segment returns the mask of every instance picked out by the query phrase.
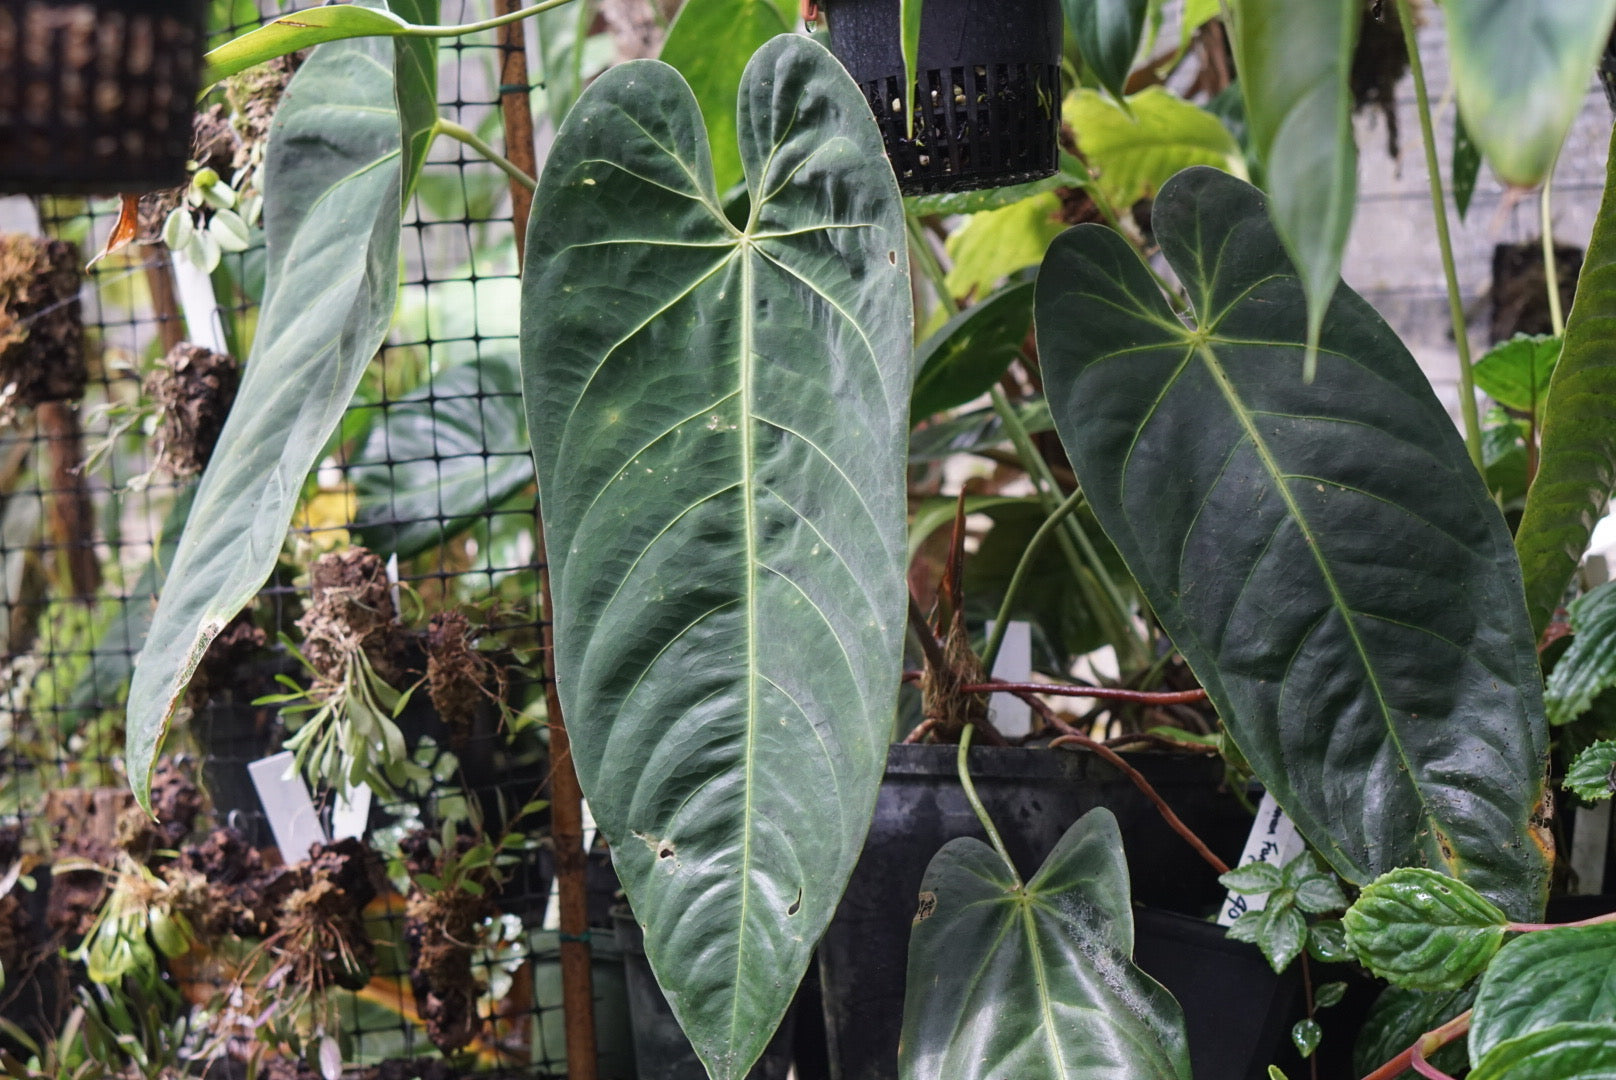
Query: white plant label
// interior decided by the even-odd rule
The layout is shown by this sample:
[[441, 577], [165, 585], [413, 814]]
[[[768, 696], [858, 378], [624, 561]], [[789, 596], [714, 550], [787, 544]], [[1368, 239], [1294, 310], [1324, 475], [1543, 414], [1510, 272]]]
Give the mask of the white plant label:
[[[1028, 682], [1031, 674], [1031, 647], [1030, 624], [1024, 621], [1011, 621], [1007, 626], [991, 674], [993, 678], [1010, 682]], [[993, 693], [989, 699], [989, 717], [994, 727], [1005, 737], [1013, 740], [1031, 734], [1031, 706], [1020, 698], [1010, 693]], [[994, 628], [994, 621], [986, 623], [986, 632], [991, 635]]]
[[261, 801], [283, 861], [289, 865], [307, 859], [310, 847], [327, 839], [310, 794], [301, 776], [295, 770], [293, 752], [286, 751], [249, 763], [248, 770]]
[[[1294, 825], [1270, 794], [1265, 793], [1259, 805], [1256, 818], [1239, 861], [1240, 866], [1262, 861], [1280, 868], [1304, 851], [1305, 843]], [[1263, 910], [1268, 893], [1243, 895], [1229, 892], [1217, 920], [1219, 925], [1228, 926], [1248, 910]]]

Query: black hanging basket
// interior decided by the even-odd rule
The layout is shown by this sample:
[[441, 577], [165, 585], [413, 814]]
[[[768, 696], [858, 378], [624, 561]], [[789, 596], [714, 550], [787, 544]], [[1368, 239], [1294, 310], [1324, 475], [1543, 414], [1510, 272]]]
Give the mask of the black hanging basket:
[[906, 117], [898, 0], [820, 0], [828, 21], [833, 51], [862, 88], [880, 126], [888, 155], [905, 194], [952, 192], [1022, 183], [1054, 174], [1058, 158], [1062, 16], [1059, 0], [926, 0], [916, 75], [914, 135], [910, 138]]
[[206, 32], [206, 0], [0, 0], [0, 193], [73, 194], [136, 193], [176, 186], [184, 181]]

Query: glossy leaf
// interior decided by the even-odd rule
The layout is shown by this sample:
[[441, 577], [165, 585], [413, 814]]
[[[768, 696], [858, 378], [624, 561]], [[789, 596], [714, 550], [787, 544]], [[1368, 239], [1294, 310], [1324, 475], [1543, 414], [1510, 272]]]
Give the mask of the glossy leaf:
[[[403, 202], [407, 204], [435, 135], [438, 112], [438, 41], [433, 37], [403, 36], [395, 39], [394, 50], [395, 95], [402, 131], [402, 168], [406, 183], [402, 192]], [[440, 0], [388, 0], [393, 13], [414, 25], [436, 25], [440, 18]]]
[[1481, 982], [1468, 1039], [1472, 1061], [1479, 1061], [1501, 1043], [1564, 1022], [1616, 1022], [1616, 924], [1608, 923], [1531, 932], [1511, 941], [1496, 955]]
[[1616, 795], [1616, 741], [1602, 740], [1589, 746], [1580, 753], [1568, 768], [1564, 783], [1565, 788], [1588, 802], [1596, 802]]
[[379, 553], [408, 559], [457, 536], [481, 516], [500, 507], [534, 481], [518, 369], [514, 360], [494, 355], [478, 363], [458, 364], [434, 378], [428, 386], [391, 404], [353, 459], [349, 476], [357, 498], [356, 530], [363, 545]]
[[1361, 961], [1376, 974], [1400, 986], [1424, 990], [1450, 990], [1463, 985], [1484, 969], [1501, 945], [1508, 920], [1503, 912], [1462, 882], [1423, 868], [1405, 868], [1390, 872], [1365, 888], [1343, 919], [1350, 946]]
[[[1476, 984], [1458, 990], [1434, 992], [1420, 991], [1393, 986], [1387, 987], [1371, 1007], [1354, 1047], [1353, 1060], [1355, 1075], [1364, 1075], [1408, 1049], [1422, 1035], [1437, 1028], [1471, 1007], [1477, 991]], [[1432, 1062], [1449, 1073], [1458, 1073], [1466, 1067], [1465, 1045], [1454, 1041], [1432, 1056]]]
[[1616, 316], [1616, 154], [1610, 156], [1605, 189], [1567, 322], [1564, 348], [1550, 387], [1550, 404], [1543, 422], [1539, 468], [1531, 487], [1516, 540], [1534, 632], [1540, 633], [1548, 625], [1584, 555], [1593, 528], [1616, 489], [1616, 426], [1609, 422], [1616, 409], [1616, 356], [1610, 348], [1610, 320]]
[[1561, 339], [1555, 336], [1518, 334], [1508, 341], [1496, 345], [1473, 366], [1476, 386], [1496, 402], [1517, 412], [1538, 415], [1546, 402], [1552, 375], [1562, 347]]
[[581, 780], [646, 938], [646, 951], [673, 1008], [715, 1080], [745, 1075], [780, 1021], [861, 849], [887, 753], [904, 629], [905, 465], [912, 321], [902, 205], [868, 105], [839, 62], [807, 38], [781, 35], [755, 54], [744, 76], [737, 127], [752, 200], [749, 220], [732, 225], [719, 202], [697, 101], [674, 70], [656, 61], [615, 66], [584, 93], [557, 137], [537, 196], [523, 293], [524, 382], [553, 578], [557, 676]]
[[1298, 1053], [1304, 1058], [1310, 1057], [1317, 1049], [1322, 1039], [1323, 1033], [1321, 1026], [1315, 1021], [1311, 1019], [1304, 1019], [1294, 1025], [1291, 1032], [1291, 1040]]
[[1616, 0], [1462, 0], [1444, 8], [1454, 89], [1465, 128], [1504, 183], [1532, 187], [1548, 176], [1572, 122], [1585, 101], [1592, 76], [1616, 17]]
[[1362, 14], [1362, 0], [1233, 0], [1235, 54], [1251, 145], [1265, 171], [1273, 221], [1297, 271], [1307, 303], [1307, 342], [1315, 343], [1339, 280], [1341, 261], [1355, 211], [1357, 156], [1352, 123], [1353, 98], [1349, 78]]
[[752, 55], [772, 38], [790, 29], [775, 0], [687, 0], [670, 28], [659, 58], [679, 70], [698, 100], [709, 135], [716, 186], [721, 195], [742, 181], [742, 166], [736, 141], [735, 108], [743, 72]]
[[373, 36], [394, 37], [408, 29], [408, 22], [389, 11], [358, 3], [313, 8], [283, 15], [208, 52], [205, 57], [202, 86], [206, 88], [255, 65], [327, 42]]
[[1302, 288], [1272, 228], [1261, 193], [1222, 172], [1199, 167], [1174, 177], [1153, 205], [1154, 232], [1195, 311], [1187, 327], [1125, 241], [1099, 226], [1078, 226], [1056, 242], [1039, 276], [1035, 321], [1047, 395], [1063, 442], [1093, 509], [1257, 774], [1312, 844], [1345, 879], [1362, 884], [1392, 867], [1426, 863], [1462, 877], [1522, 919], [1536, 916], [1546, 882], [1546, 856], [1529, 824], [1541, 798], [1546, 742], [1537, 661], [1522, 607], [1508, 531], [1428, 381], [1389, 327], [1351, 290], [1341, 289], [1325, 323], [1318, 377], [1310, 386], [1299, 377], [1307, 326]]
[[1573, 636], [1570, 645], [1555, 663], [1545, 691], [1545, 703], [1550, 723], [1558, 725], [1570, 723], [1589, 709], [1598, 695], [1616, 686], [1616, 582], [1607, 582], [1573, 601], [1568, 609]]
[[911, 933], [899, 1075], [904, 1080], [1190, 1080], [1190, 1070], [1181, 1010], [1168, 992], [1133, 965], [1133, 918], [1120, 830], [1109, 810], [1092, 809], [1066, 832], [1035, 876], [1022, 887], [996, 851], [972, 837], [952, 840], [933, 858], [923, 882], [918, 913]]
[[145, 804], [153, 764], [174, 709], [209, 642], [257, 592], [275, 564], [306, 478], [386, 333], [397, 296], [401, 210], [400, 125], [394, 102], [391, 42], [362, 38], [318, 49], [296, 74], [276, 119], [266, 163], [264, 216], [269, 254], [268, 284], [252, 351], [238, 396], [212, 455], [135, 671], [128, 712], [129, 774], [137, 796]]
[[1124, 96], [1126, 83], [1139, 50], [1149, 6], [1148, 0], [1062, 0], [1067, 22], [1085, 62], [1103, 87], [1120, 99]]
[[1608, 1023], [1562, 1023], [1501, 1044], [1477, 1063], [1468, 1080], [1616, 1080], [1616, 1024]]
[[1160, 87], [1150, 87], [1127, 99], [1127, 109], [1093, 90], [1080, 90], [1068, 98], [1062, 116], [1077, 136], [1080, 150], [1096, 174], [1096, 184], [1105, 203], [1121, 214], [1141, 198], [1152, 197], [1173, 174], [1196, 165], [1207, 165], [1237, 173], [1244, 172], [1242, 153], [1232, 134], [1216, 116]]
[[1284, 882], [1284, 877], [1280, 868], [1271, 863], [1260, 861], [1252, 861], [1219, 876], [1219, 883], [1231, 891], [1242, 894], [1265, 894], [1280, 888]]
[[912, 397], [911, 420], [917, 422], [980, 397], [990, 389], [1019, 354], [1031, 326], [1034, 288], [1030, 281], [1012, 284], [959, 313], [916, 349], [917, 374]]

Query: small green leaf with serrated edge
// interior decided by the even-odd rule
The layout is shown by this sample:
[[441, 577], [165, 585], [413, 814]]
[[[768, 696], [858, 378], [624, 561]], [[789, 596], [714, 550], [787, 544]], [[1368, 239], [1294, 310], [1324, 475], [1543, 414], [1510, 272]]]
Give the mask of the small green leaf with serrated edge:
[[1616, 582], [1607, 582], [1579, 597], [1569, 605], [1568, 612], [1573, 638], [1570, 646], [1556, 663], [1545, 690], [1545, 707], [1550, 724], [1559, 725], [1570, 723], [1589, 709], [1597, 696], [1616, 685], [1616, 617]]
[[1308, 935], [1308, 925], [1304, 916], [1290, 901], [1289, 895], [1279, 894], [1277, 899], [1271, 895], [1268, 906], [1263, 912], [1262, 932], [1257, 943], [1276, 972], [1283, 972], [1302, 950]]
[[1262, 932], [1264, 911], [1260, 910], [1248, 910], [1240, 915], [1226, 930], [1226, 936], [1233, 940], [1257, 945]]
[[1616, 1023], [1561, 1023], [1498, 1045], [1476, 1064], [1468, 1080], [1609, 1080], [1616, 1077]]
[[1312, 958], [1323, 963], [1336, 963], [1350, 961], [1353, 957], [1341, 920], [1332, 919], [1315, 923], [1310, 927], [1307, 945], [1307, 951]]
[[1310, 1057], [1317, 1049], [1322, 1038], [1322, 1029], [1317, 1022], [1311, 1019], [1305, 1019], [1296, 1023], [1291, 1030], [1291, 1040], [1300, 1055], [1304, 1058]]
[[1468, 1044], [1472, 1060], [1481, 1061], [1500, 1044], [1564, 1022], [1608, 1023], [1616, 1020], [1616, 922], [1583, 926], [1570, 926], [1525, 934], [1506, 944], [1483, 975], [1475, 1004]]
[[1425, 868], [1401, 868], [1387, 873], [1368, 886], [1342, 919], [1350, 944], [1360, 960], [1376, 974], [1400, 986], [1428, 990], [1450, 989], [1462, 985], [1483, 970], [1501, 945], [1508, 920], [1504, 913], [1467, 885]]
[[1347, 906], [1348, 901], [1342, 889], [1333, 876], [1321, 873], [1307, 876], [1295, 885], [1294, 892], [1297, 906], [1310, 914], [1322, 914], [1343, 909]]
[[1563, 341], [1558, 336], [1517, 334], [1509, 340], [1495, 346], [1475, 363], [1473, 371], [1476, 386], [1496, 402], [1511, 410], [1540, 417], [1547, 399], [1552, 375], [1561, 352]]
[[1568, 769], [1564, 782], [1564, 787], [1586, 801], [1595, 802], [1612, 797], [1616, 792], [1616, 741], [1602, 740], [1588, 747], [1579, 754]]
[[1339, 1004], [1344, 997], [1347, 989], [1347, 983], [1340, 981], [1332, 981], [1318, 986], [1314, 993], [1314, 1004], [1316, 1008], [1329, 1008]]
[[1243, 865], [1220, 876], [1218, 882], [1231, 891], [1242, 894], [1259, 894], [1271, 892], [1282, 887], [1284, 880], [1282, 872], [1279, 868], [1265, 862], [1257, 861]]

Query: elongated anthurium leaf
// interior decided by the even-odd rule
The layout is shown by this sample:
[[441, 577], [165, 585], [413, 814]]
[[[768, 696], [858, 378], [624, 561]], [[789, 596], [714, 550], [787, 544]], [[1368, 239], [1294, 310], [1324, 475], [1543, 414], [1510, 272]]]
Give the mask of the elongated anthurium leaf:
[[1573, 1023], [1557, 1024], [1498, 1045], [1483, 1058], [1469, 1075], [1469, 1080], [1616, 1080], [1616, 1023]]
[[1550, 723], [1556, 725], [1570, 723], [1587, 710], [1599, 694], [1616, 686], [1616, 582], [1607, 582], [1575, 600], [1568, 608], [1573, 637], [1570, 647], [1556, 661], [1545, 691], [1545, 703]]
[[1084, 61], [1104, 88], [1120, 99], [1124, 96], [1126, 83], [1141, 43], [1149, 7], [1148, 0], [1061, 0], [1067, 20]]
[[1351, 65], [1362, 15], [1362, 0], [1314, 0], [1305, 4], [1288, 0], [1232, 0], [1236, 61], [1252, 149], [1264, 167], [1274, 223], [1295, 265], [1307, 302], [1307, 341], [1315, 343], [1332, 296], [1338, 285], [1342, 257], [1355, 212], [1357, 156], [1352, 123]]
[[790, 29], [776, 0], [688, 0], [677, 16], [660, 53], [660, 59], [678, 69], [696, 96], [709, 134], [716, 187], [722, 195], [742, 180], [742, 167], [736, 141], [735, 105], [744, 69], [754, 52], [770, 39]]
[[1507, 529], [1424, 375], [1388, 326], [1355, 293], [1341, 287], [1324, 323], [1317, 380], [1306, 385], [1298, 369], [1307, 334], [1304, 292], [1256, 188], [1218, 171], [1197, 167], [1170, 180], [1154, 204], [1153, 229], [1194, 308], [1191, 325], [1179, 318], [1125, 240], [1099, 226], [1078, 226], [1055, 242], [1039, 276], [1035, 323], [1050, 409], [1089, 502], [1257, 774], [1310, 841], [1345, 878], [1362, 884], [1393, 867], [1425, 863], [1461, 877], [1518, 918], [1532, 918], [1542, 905], [1547, 859], [1531, 821], [1542, 796], [1546, 737], [1538, 669]]
[[1029, 281], [1012, 284], [959, 313], [918, 347], [915, 354], [917, 374], [912, 397], [911, 419], [917, 423], [945, 410], [960, 406], [988, 392], [1021, 350], [1032, 324], [1033, 284]]
[[1616, 924], [1608, 923], [1531, 932], [1511, 941], [1496, 955], [1480, 983], [1469, 1035], [1471, 1062], [1478, 1062], [1501, 1043], [1564, 1022], [1616, 1022]]
[[915, 96], [923, 7], [924, 0], [899, 0], [901, 41], [900, 46], [905, 72], [905, 110], [909, 135], [913, 136], [915, 117]]
[[1616, 741], [1602, 739], [1581, 751], [1568, 768], [1564, 784], [1565, 788], [1588, 802], [1596, 802], [1616, 795]]
[[1529, 492], [1516, 539], [1534, 631], [1540, 633], [1548, 625], [1585, 553], [1592, 529], [1616, 488], [1616, 426], [1609, 421], [1616, 412], [1616, 355], [1609, 347], [1609, 324], [1616, 311], [1616, 156], [1612, 154], [1603, 197], [1568, 318], [1564, 346], [1550, 386], [1549, 405], [1543, 423], [1539, 467]]
[[[408, 203], [433, 138], [438, 117], [438, 38], [400, 35], [394, 41], [395, 97], [402, 129], [403, 175], [408, 182], [401, 192], [403, 202]], [[394, 14], [415, 25], [436, 25], [440, 17], [440, 0], [388, 0]]]
[[442, 371], [427, 387], [392, 404], [353, 458], [349, 475], [357, 497], [356, 529], [364, 546], [381, 554], [409, 558], [447, 541], [533, 483], [534, 476], [521, 394], [520, 374], [516, 361], [496, 354]]
[[1464, 0], [1444, 5], [1452, 73], [1460, 114], [1472, 139], [1503, 182], [1519, 186], [1537, 185], [1549, 174], [1573, 120], [1583, 104], [1595, 69], [1616, 18], [1616, 0]]
[[1067, 831], [1035, 876], [1023, 886], [993, 848], [971, 837], [952, 840], [933, 858], [925, 876], [910, 944], [899, 1069], [901, 1080], [1187, 1080], [1191, 1077], [1182, 1012], [1170, 993], [1133, 965], [1134, 926], [1121, 833], [1109, 809], [1092, 810]]
[[1456, 211], [1461, 222], [1466, 218], [1479, 176], [1482, 155], [1469, 134], [1461, 118], [1456, 118], [1454, 125], [1454, 139], [1451, 158], [1451, 182]]
[[202, 85], [205, 89], [252, 66], [327, 42], [371, 36], [395, 37], [408, 28], [408, 22], [389, 11], [358, 3], [344, 3], [289, 13], [281, 16], [208, 52], [205, 57]]
[[269, 266], [264, 302], [242, 386], [202, 481], [133, 677], [128, 712], [129, 776], [137, 796], [145, 805], [153, 763], [179, 698], [212, 638], [255, 595], [273, 568], [305, 480], [387, 331], [397, 294], [401, 213], [400, 124], [394, 101], [391, 41], [359, 38], [322, 47], [300, 68], [274, 121], [267, 153], [264, 214]]
[[1458, 989], [1480, 973], [1501, 946], [1508, 921], [1504, 913], [1464, 883], [1425, 868], [1402, 868], [1388, 873], [1367, 886], [1342, 919], [1350, 947], [1367, 968], [1401, 987], [1434, 991]]
[[537, 197], [524, 279], [523, 374], [553, 581], [557, 676], [580, 778], [646, 936], [646, 952], [676, 1014], [714, 1079], [742, 1077], [770, 1038], [838, 901], [869, 826], [891, 724], [904, 627], [905, 461], [912, 323], [902, 204], [867, 104], [839, 62], [806, 37], [780, 36], [756, 53], [743, 78], [737, 126], [751, 200], [750, 218], [731, 225], [719, 203], [697, 101], [672, 67], [646, 60], [614, 67], [580, 98], [556, 140]]

